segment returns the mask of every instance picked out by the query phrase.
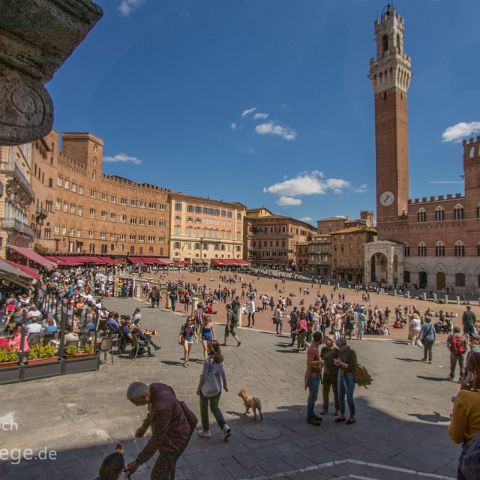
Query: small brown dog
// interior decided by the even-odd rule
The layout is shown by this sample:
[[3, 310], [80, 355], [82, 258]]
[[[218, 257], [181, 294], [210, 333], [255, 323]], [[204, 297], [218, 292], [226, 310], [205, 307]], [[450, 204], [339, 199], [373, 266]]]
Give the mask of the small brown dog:
[[246, 409], [245, 415], [247, 415], [252, 408], [253, 412], [255, 421], [257, 418], [257, 409], [261, 420], [263, 420], [261, 402], [259, 398], [251, 396], [245, 388], [240, 390], [238, 395], [242, 398]]

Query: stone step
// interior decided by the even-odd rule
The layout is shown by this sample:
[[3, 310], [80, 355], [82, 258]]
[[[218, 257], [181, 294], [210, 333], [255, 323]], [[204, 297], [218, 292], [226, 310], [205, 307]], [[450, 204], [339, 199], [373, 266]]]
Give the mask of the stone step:
[[427, 473], [405, 468], [378, 464], [348, 459], [319, 464], [309, 467], [243, 480], [272, 480], [276, 479], [283, 480], [388, 480], [455, 480], [455, 478], [439, 474]]

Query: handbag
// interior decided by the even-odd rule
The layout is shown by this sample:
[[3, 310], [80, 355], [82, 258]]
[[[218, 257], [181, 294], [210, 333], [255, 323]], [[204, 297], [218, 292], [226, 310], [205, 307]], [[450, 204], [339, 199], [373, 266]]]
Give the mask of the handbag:
[[198, 422], [198, 420], [196, 416], [193, 412], [186, 404], [184, 401], [179, 401], [180, 406], [181, 406], [187, 420], [191, 428], [192, 432], [193, 432]]
[[477, 480], [480, 476], [480, 434], [477, 434], [475, 437], [464, 443], [460, 457], [458, 467], [465, 480]]
[[178, 343], [180, 345], [184, 345], [185, 341], [185, 338], [182, 334], [179, 338]]
[[203, 397], [213, 397], [217, 395], [221, 392], [221, 386], [215, 375], [213, 370], [212, 359], [208, 359], [208, 369], [206, 377], [201, 389]]

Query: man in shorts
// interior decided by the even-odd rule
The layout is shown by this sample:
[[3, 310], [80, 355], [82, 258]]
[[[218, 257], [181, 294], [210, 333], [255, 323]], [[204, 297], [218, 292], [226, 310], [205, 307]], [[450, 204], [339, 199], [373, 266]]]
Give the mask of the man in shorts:
[[227, 339], [230, 334], [234, 337], [237, 342], [237, 347], [241, 346], [241, 342], [237, 335], [236, 330], [238, 326], [238, 317], [232, 309], [231, 305], [227, 304], [226, 309], [227, 307], [227, 318], [225, 326], [225, 333], [223, 345], [225, 347], [227, 343]]

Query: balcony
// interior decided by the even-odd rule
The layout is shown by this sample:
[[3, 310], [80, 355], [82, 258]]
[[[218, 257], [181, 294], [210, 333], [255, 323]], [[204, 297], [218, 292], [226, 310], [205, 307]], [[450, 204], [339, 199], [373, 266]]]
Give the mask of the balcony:
[[39, 224], [43, 223], [43, 220], [47, 218], [49, 212], [45, 208], [38, 206], [36, 210], [36, 219]]
[[26, 197], [27, 203], [31, 203], [35, 199], [35, 195], [30, 183], [21, 170], [17, 164], [8, 163], [4, 165], [2, 169], [2, 173], [9, 177], [14, 179], [17, 183], [23, 190]]
[[5, 230], [9, 230], [17, 232], [25, 235], [33, 239], [35, 235], [34, 230], [29, 226], [16, 219], [7, 218], [2, 220], [2, 226]]

